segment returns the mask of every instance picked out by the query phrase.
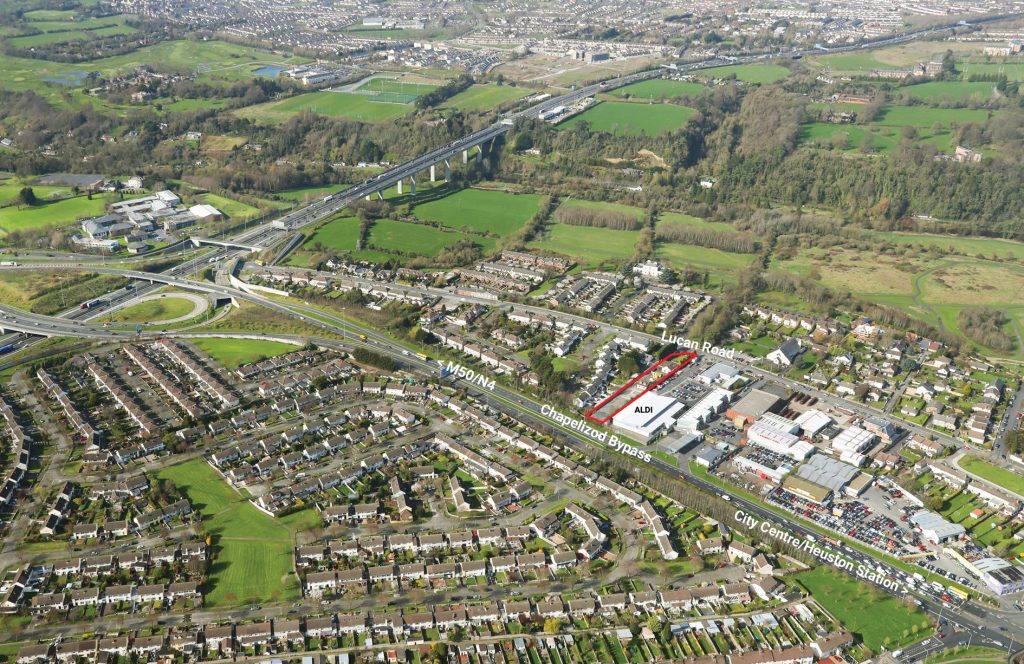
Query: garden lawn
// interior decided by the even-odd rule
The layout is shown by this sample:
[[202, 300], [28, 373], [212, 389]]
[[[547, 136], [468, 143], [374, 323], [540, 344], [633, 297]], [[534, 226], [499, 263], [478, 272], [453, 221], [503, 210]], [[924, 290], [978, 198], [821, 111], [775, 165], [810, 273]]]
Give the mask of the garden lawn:
[[195, 345], [204, 351], [220, 364], [228, 368], [235, 368], [243, 364], [255, 362], [299, 349], [297, 345], [270, 340], [240, 339], [195, 338], [191, 340]]
[[962, 456], [957, 463], [961, 468], [1020, 496], [1024, 496], [1024, 477], [1005, 468], [999, 467], [978, 458], [970, 456]]
[[436, 221], [450, 228], [464, 229], [503, 237], [519, 230], [539, 209], [540, 196], [533, 194], [515, 194], [499, 191], [469, 188], [461, 190], [452, 195], [414, 207], [414, 213], [417, 218], [428, 221]]
[[[926, 616], [917, 609], [911, 611], [900, 601], [867, 584], [852, 579], [828, 567], [818, 567], [809, 571], [800, 573], [794, 576], [825, 609], [853, 633], [859, 636], [866, 646], [877, 653], [883, 645], [890, 648], [910, 639], [921, 639], [933, 630]], [[917, 632], [912, 631], [915, 625], [919, 628]]]
[[588, 122], [592, 131], [601, 131], [621, 135], [655, 135], [676, 130], [683, 126], [696, 111], [691, 108], [672, 104], [662, 103], [651, 104], [636, 102], [625, 102], [605, 101], [594, 106], [564, 123], [561, 127], [568, 128], [575, 126], [584, 121]]
[[293, 532], [286, 526], [259, 511], [234, 490], [210, 466], [200, 459], [196, 459], [162, 469], [157, 474], [158, 479], [170, 479], [187, 496], [194, 509], [201, 515], [206, 532], [212, 539], [214, 558], [209, 578], [204, 585], [205, 605], [211, 607], [270, 601], [290, 601], [299, 597], [296, 579], [291, 575], [292, 563]]

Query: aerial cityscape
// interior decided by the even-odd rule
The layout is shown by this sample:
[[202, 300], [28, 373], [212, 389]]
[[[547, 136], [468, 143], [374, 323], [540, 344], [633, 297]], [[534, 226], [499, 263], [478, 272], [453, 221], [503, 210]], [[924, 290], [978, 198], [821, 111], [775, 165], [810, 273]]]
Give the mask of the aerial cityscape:
[[261, 664], [852, 664], [1024, 662], [1024, 1], [1016, 0], [643, 1], [449, 0], [0, 0], [0, 664], [256, 663]]

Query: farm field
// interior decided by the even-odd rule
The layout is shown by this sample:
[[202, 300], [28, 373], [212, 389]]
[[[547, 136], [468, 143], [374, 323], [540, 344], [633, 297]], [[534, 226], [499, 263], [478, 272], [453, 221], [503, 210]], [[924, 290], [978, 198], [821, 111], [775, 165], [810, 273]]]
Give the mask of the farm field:
[[573, 117], [561, 125], [561, 128], [571, 128], [585, 121], [589, 123], [592, 131], [601, 131], [621, 135], [655, 135], [676, 130], [683, 126], [696, 111], [687, 107], [671, 104], [649, 104], [625, 102], [604, 101]]
[[543, 239], [529, 243], [531, 248], [551, 251], [579, 259], [580, 264], [586, 268], [598, 267], [605, 263], [621, 263], [632, 257], [635, 244], [639, 237], [639, 231], [628, 231], [567, 225], [555, 223], [545, 233]]
[[679, 81], [667, 79], [654, 79], [634, 83], [614, 90], [609, 93], [611, 96], [661, 99], [665, 99], [683, 95], [696, 95], [708, 89], [700, 83], [688, 81]]
[[293, 535], [288, 527], [259, 511], [236, 492], [208, 465], [199, 458], [162, 469], [156, 474], [159, 479], [170, 479], [188, 497], [194, 510], [201, 514], [206, 532], [211, 536], [214, 559], [207, 587], [204, 587], [205, 605], [211, 607], [270, 601], [290, 601], [300, 597], [296, 582], [291, 575]]
[[789, 70], [781, 65], [763, 64], [742, 64], [740, 65], [732, 65], [702, 70], [701, 75], [710, 77], [723, 78], [733, 75], [739, 80], [750, 83], [770, 83], [782, 80], [790, 74]]
[[0, 209], [0, 233], [5, 235], [13, 231], [46, 228], [53, 228], [68, 225], [76, 220], [102, 214], [106, 203], [102, 197], [94, 197], [91, 201], [85, 196], [78, 197], [40, 204], [32, 207], [24, 207], [10, 206]]
[[859, 582], [822, 565], [810, 571], [798, 573], [794, 578], [809, 591], [822, 606], [854, 634], [859, 635], [864, 644], [874, 652], [880, 652], [883, 646], [890, 648], [901, 643], [922, 638], [931, 631], [930, 621], [918, 610], [910, 611], [897, 599], [885, 594], [865, 583]]
[[533, 194], [516, 194], [486, 189], [467, 188], [445, 197], [416, 206], [412, 211], [417, 218], [428, 221], [435, 221], [447, 227], [455, 229], [469, 229], [474, 232], [503, 237], [517, 231], [539, 210], [540, 196]]
[[523, 98], [531, 92], [527, 89], [505, 85], [501, 86], [490, 84], [475, 84], [468, 89], [452, 97], [443, 103], [439, 108], [454, 108], [464, 111], [487, 111], [495, 109], [507, 102]]
[[167, 297], [145, 301], [115, 311], [105, 318], [114, 322], [137, 322], [141, 323], [154, 322], [175, 319], [188, 315], [195, 309], [195, 305], [191, 300], [179, 297], [172, 297], [169, 293]]
[[194, 344], [208, 354], [216, 361], [225, 367], [233, 369], [243, 364], [247, 364], [293, 351], [298, 349], [297, 345], [270, 340], [197, 338], [191, 340]]
[[341, 92], [310, 92], [277, 102], [262, 104], [237, 110], [236, 115], [256, 121], [273, 124], [283, 122], [295, 114], [305, 111], [311, 111], [328, 117], [343, 117], [366, 122], [383, 122], [396, 119], [413, 111], [414, 107], [407, 104], [379, 102], [373, 100], [373, 96]]
[[978, 458], [964, 455], [957, 462], [961, 468], [1020, 496], [1024, 496], [1024, 477], [1005, 468], [997, 466]]

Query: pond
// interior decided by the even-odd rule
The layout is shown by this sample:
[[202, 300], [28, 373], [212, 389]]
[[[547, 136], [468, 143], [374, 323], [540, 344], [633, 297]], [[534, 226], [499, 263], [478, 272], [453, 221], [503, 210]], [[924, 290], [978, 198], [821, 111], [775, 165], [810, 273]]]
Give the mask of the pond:
[[288, 67], [273, 65], [265, 65], [253, 71], [253, 74], [260, 76], [264, 76], [274, 78], [278, 76], [283, 71]]

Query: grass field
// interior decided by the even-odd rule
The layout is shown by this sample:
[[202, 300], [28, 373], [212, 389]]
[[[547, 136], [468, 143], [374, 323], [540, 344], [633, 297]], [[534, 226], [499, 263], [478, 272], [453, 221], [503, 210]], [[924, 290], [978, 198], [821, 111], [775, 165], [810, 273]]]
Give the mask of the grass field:
[[993, 95], [995, 84], [990, 82], [944, 81], [933, 81], [901, 88], [900, 90], [917, 99], [921, 99], [933, 102], [939, 102], [947, 99], [958, 101], [972, 99], [983, 101], [990, 99]]
[[468, 89], [450, 98], [442, 104], [440, 108], [454, 108], [464, 111], [487, 111], [495, 109], [507, 102], [520, 99], [532, 92], [523, 88], [490, 84], [475, 84]]
[[676, 130], [683, 126], [696, 110], [678, 105], [661, 103], [651, 104], [605, 101], [594, 106], [564, 123], [562, 127], [569, 128], [577, 125], [581, 122], [588, 122], [592, 131], [601, 131], [619, 135], [655, 135]]
[[32, 184], [16, 178], [12, 178], [7, 180], [0, 180], [0, 206], [4, 206], [16, 202], [21, 189], [26, 186], [31, 186], [37, 198], [41, 200], [45, 200], [52, 197], [63, 197], [71, 194], [70, 187], [54, 186], [41, 186]]
[[994, 238], [978, 238], [920, 233], [873, 232], [874, 237], [882, 237], [886, 240], [895, 244], [911, 245], [921, 247], [938, 247], [950, 253], [963, 255], [974, 256], [981, 254], [987, 257], [994, 257], [1018, 260], [1024, 259], [1024, 243]]
[[260, 512], [233, 489], [208, 465], [199, 458], [162, 469], [156, 474], [159, 479], [169, 479], [186, 494], [194, 509], [201, 514], [206, 533], [211, 536], [214, 559], [209, 580], [204, 586], [205, 606], [210, 607], [272, 601], [292, 601], [300, 597], [296, 580], [291, 574], [293, 534], [288, 526]]
[[718, 231], [733, 231], [734, 229], [731, 224], [723, 222], [712, 222], [680, 212], [666, 211], [658, 214], [657, 228], [667, 225], [676, 224], [700, 229]]
[[634, 83], [612, 91], [610, 95], [620, 97], [634, 97], [658, 100], [671, 98], [683, 95], [697, 95], [709, 88], [696, 82], [661, 79], [654, 79]]
[[0, 209], [0, 232], [5, 234], [18, 230], [53, 228], [69, 225], [75, 220], [103, 214], [105, 203], [103, 197], [95, 197], [91, 200], [83, 196], [48, 203], [44, 203], [31, 207], [8, 206]]
[[839, 125], [823, 122], [814, 122], [801, 126], [800, 141], [804, 143], [809, 143], [822, 147], [831, 147], [844, 150], [857, 150], [865, 145], [865, 137], [869, 137], [871, 149], [876, 152], [885, 153], [899, 146], [899, 140], [888, 132], [884, 134], [859, 125]]
[[754, 258], [754, 254], [744, 254], [729, 252], [692, 245], [658, 242], [655, 248], [655, 254], [658, 259], [664, 261], [676, 270], [680, 270], [688, 267], [710, 272], [710, 278], [718, 283], [732, 280], [731, 274], [748, 266]]
[[761, 64], [743, 64], [741, 65], [732, 65], [702, 70], [700, 75], [711, 77], [724, 78], [734, 75], [738, 80], [750, 83], [770, 83], [782, 80], [790, 74], [789, 70], [781, 65]]
[[1005, 468], [997, 466], [975, 457], [963, 456], [958, 460], [958, 464], [961, 468], [1020, 496], [1024, 496], [1024, 477]]
[[190, 314], [195, 308], [195, 304], [191, 300], [179, 297], [172, 297], [169, 293], [168, 296], [157, 299], [149, 300], [115, 311], [107, 318], [113, 322], [155, 322], [179, 318]]
[[200, 80], [217, 81], [232, 81], [252, 78], [252, 68], [259, 64], [297, 64], [310, 61], [301, 57], [284, 58], [254, 48], [218, 41], [167, 40], [128, 53], [76, 64], [15, 57], [0, 53], [0, 70], [5, 74], [0, 80], [0, 89], [19, 91], [30, 90], [36, 91], [57, 107], [65, 107], [69, 104], [62, 95], [70, 91], [72, 103], [92, 103], [96, 102], [79, 89], [56, 83], [44, 82], [45, 78], [59, 79], [72, 83], [92, 70], [106, 76], [112, 76], [135, 67], [140, 62], [147, 62], [162, 71], [175, 71], [199, 74]]
[[884, 646], [889, 648], [913, 638], [922, 638], [932, 630], [927, 617], [918, 610], [911, 611], [898, 600], [865, 583], [854, 580], [830, 568], [819, 567], [809, 571], [800, 573], [794, 576], [813, 596], [818, 602], [848, 629], [860, 638], [866, 646], [876, 653]]
[[963, 72], [964, 79], [973, 74], [994, 75], [1005, 75], [1008, 80], [1014, 80], [1019, 81], [1024, 80], [1024, 63], [1018, 62], [985, 63], [965, 62], [958, 64], [958, 68]]
[[208, 193], [197, 196], [202, 202], [213, 206], [222, 212], [229, 218], [239, 221], [256, 217], [260, 215], [260, 209], [249, 204], [212, 193]]
[[514, 232], [523, 226], [538, 210], [541, 196], [533, 194], [515, 194], [494, 190], [467, 188], [445, 197], [414, 207], [414, 214], [419, 219], [438, 222], [452, 229], [469, 229], [473, 231], [503, 237]]
[[197, 338], [191, 340], [194, 344], [205, 352], [221, 365], [233, 369], [243, 364], [247, 364], [293, 351], [298, 349], [297, 345], [270, 340]]
[[644, 214], [644, 210], [637, 207], [614, 203], [607, 202], [591, 201], [583, 199], [567, 198], [559, 205], [559, 209], [564, 208], [584, 208], [602, 210], [624, 213], [633, 216], [639, 221], [643, 220]]
[[421, 256], [436, 257], [441, 250], [461, 240], [471, 240], [481, 245], [485, 254], [493, 250], [495, 245], [494, 240], [476, 235], [471, 235], [456, 231], [446, 231], [427, 225], [396, 221], [388, 219], [381, 219], [374, 222], [369, 238], [370, 244], [383, 250], [401, 252], [408, 256]]
[[917, 106], [912, 107], [902, 106], [889, 106], [873, 124], [884, 126], [913, 126], [919, 128], [929, 127], [937, 123], [948, 127], [952, 123], [964, 124], [970, 122], [982, 123], [989, 117], [989, 111], [978, 109], [958, 109], [933, 108]]
[[625, 231], [577, 226], [555, 223], [547, 230], [543, 239], [531, 243], [529, 247], [550, 251], [577, 258], [581, 265], [587, 268], [597, 267], [605, 263], [623, 262], [632, 257], [636, 242], [639, 237], [639, 231]]
[[303, 201], [321, 199], [330, 194], [336, 193], [348, 187], [348, 184], [336, 184], [332, 185], [317, 185], [286, 190], [276, 192], [282, 199], [299, 202]]
[[235, 111], [238, 116], [272, 124], [283, 122], [295, 114], [305, 111], [311, 111], [328, 117], [343, 117], [366, 122], [384, 122], [399, 118], [413, 111], [414, 107], [410, 105], [379, 102], [373, 101], [374, 96], [341, 92], [313, 92], [303, 94], [278, 102], [257, 105]]

